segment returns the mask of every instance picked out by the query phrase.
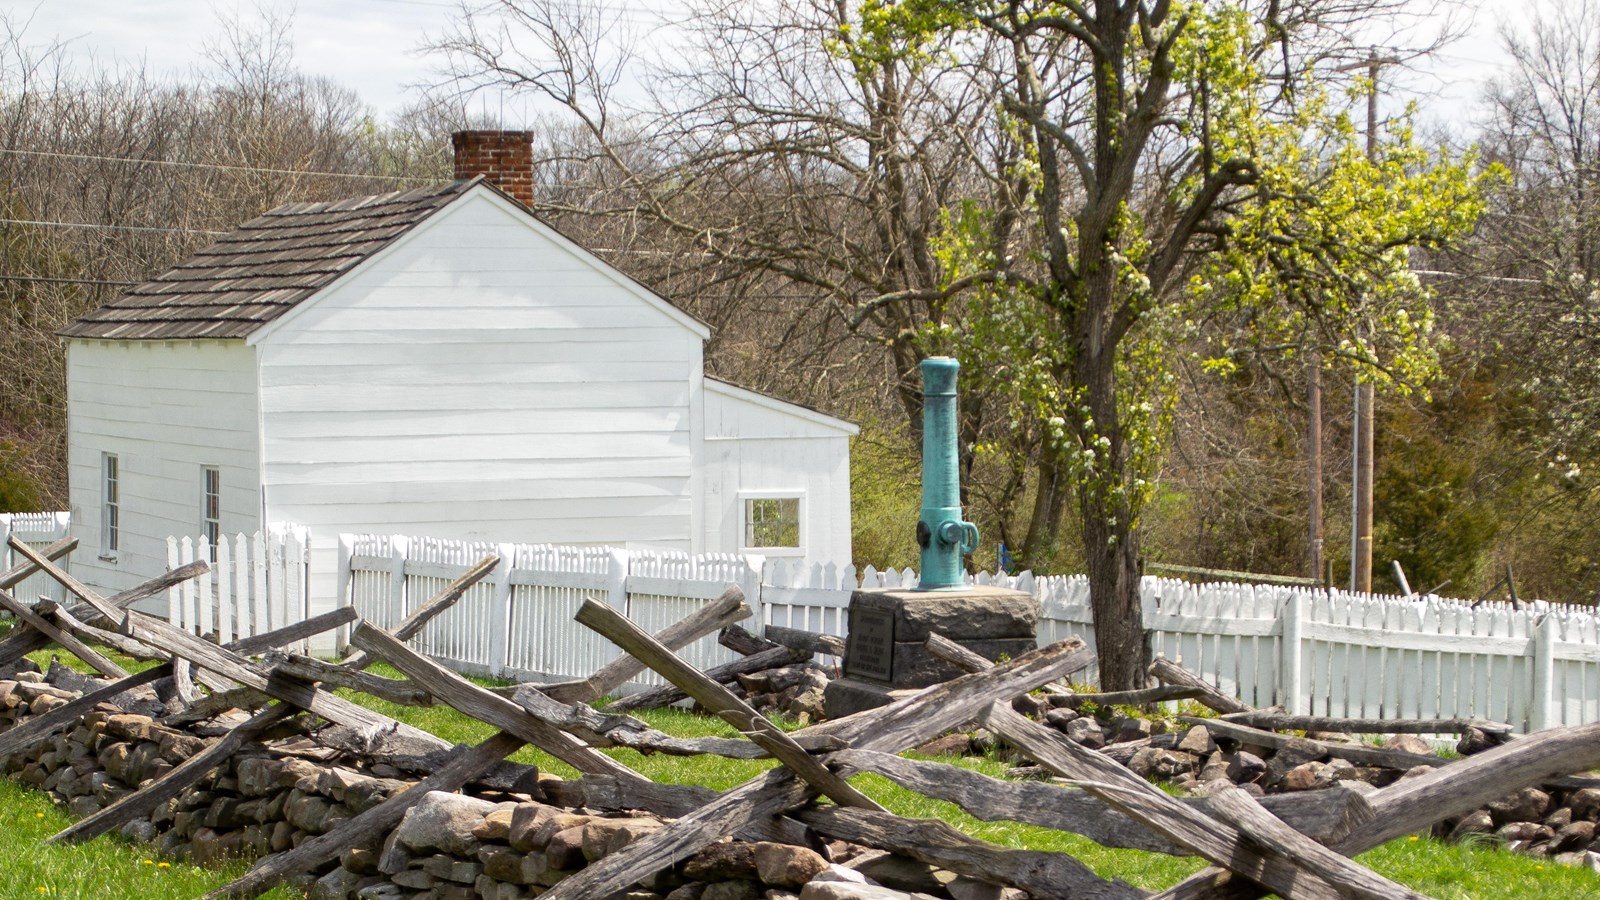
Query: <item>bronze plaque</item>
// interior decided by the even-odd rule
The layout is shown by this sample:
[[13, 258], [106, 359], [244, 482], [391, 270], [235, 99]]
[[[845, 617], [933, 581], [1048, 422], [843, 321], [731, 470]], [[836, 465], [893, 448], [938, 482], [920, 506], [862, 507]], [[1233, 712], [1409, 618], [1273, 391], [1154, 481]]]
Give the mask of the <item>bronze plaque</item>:
[[892, 681], [892, 669], [894, 642], [894, 614], [892, 610], [862, 607], [852, 607], [850, 611], [850, 626], [844, 661], [844, 673], [848, 676], [858, 676], [886, 682]]

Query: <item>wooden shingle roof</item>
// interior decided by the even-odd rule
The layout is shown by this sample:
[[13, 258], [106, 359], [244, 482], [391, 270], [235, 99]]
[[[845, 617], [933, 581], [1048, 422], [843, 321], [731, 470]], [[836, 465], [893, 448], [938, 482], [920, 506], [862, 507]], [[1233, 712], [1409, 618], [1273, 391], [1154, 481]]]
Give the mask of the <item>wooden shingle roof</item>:
[[420, 189], [320, 203], [292, 203], [277, 207], [246, 223], [154, 279], [137, 286], [59, 332], [62, 336], [97, 339], [144, 339], [243, 338], [317, 292], [465, 192], [481, 178]]

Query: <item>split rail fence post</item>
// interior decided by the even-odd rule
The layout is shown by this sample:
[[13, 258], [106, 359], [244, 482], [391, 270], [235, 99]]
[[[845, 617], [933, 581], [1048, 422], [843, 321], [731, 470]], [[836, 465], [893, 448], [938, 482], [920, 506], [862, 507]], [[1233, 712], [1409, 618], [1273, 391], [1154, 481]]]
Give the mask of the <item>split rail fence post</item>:
[[1303, 677], [1303, 620], [1305, 597], [1301, 592], [1290, 590], [1280, 612], [1281, 655], [1280, 686], [1280, 701], [1291, 714], [1303, 715], [1308, 713]]
[[1554, 616], [1547, 612], [1538, 622], [1532, 644], [1533, 657], [1531, 662], [1532, 678], [1531, 707], [1528, 714], [1528, 727], [1530, 732], [1542, 731], [1556, 724], [1559, 717], [1551, 714], [1554, 701], [1554, 646], [1556, 637]]
[[515, 548], [513, 544], [499, 543], [494, 551], [500, 559], [492, 573], [493, 595], [491, 603], [491, 620], [494, 624], [489, 643], [490, 672], [492, 677], [500, 678], [509, 664], [509, 645], [508, 640], [511, 628], [511, 600], [513, 588], [510, 579]]

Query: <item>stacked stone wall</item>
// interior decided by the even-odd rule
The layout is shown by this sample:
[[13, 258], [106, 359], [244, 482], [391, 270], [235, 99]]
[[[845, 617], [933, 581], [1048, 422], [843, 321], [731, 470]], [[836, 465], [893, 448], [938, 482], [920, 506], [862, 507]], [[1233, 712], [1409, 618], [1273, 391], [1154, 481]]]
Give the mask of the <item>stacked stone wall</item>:
[[[523, 792], [477, 788], [463, 794], [431, 793], [409, 811], [396, 828], [365, 846], [348, 848], [335, 865], [300, 876], [297, 886], [315, 898], [486, 898], [513, 900], [537, 896], [584, 867], [663, 827], [663, 819], [643, 812], [602, 812], [584, 808], [582, 780], [566, 781], [547, 773], [522, 776]], [[288, 850], [414, 785], [416, 780], [386, 763], [369, 761], [318, 740], [311, 716], [292, 717], [235, 753], [187, 792], [119, 828], [123, 838], [152, 847], [166, 857], [206, 866]], [[880, 898], [1026, 897], [1023, 893], [974, 882], [911, 860], [838, 842], [810, 847], [768, 842], [724, 841], [635, 886], [628, 900], [838, 900]], [[64, 730], [0, 759], [0, 772], [50, 794], [75, 817], [90, 816], [166, 774], [243, 720], [240, 709], [200, 723], [166, 724], [161, 717], [176, 704], [160, 690], [140, 689], [99, 705]], [[55, 665], [47, 674], [28, 663], [0, 673], [0, 732], [55, 709], [106, 683]], [[800, 678], [780, 677], [779, 693], [801, 684]]]

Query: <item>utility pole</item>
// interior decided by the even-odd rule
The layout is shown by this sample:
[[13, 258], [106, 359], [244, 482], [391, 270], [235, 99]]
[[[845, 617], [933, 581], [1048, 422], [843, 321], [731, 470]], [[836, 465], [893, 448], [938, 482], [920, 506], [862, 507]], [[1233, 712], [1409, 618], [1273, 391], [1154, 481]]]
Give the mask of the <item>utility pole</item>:
[[[1373, 485], [1374, 473], [1374, 413], [1375, 391], [1371, 382], [1358, 376], [1355, 386], [1353, 436], [1354, 445], [1352, 488], [1353, 494], [1351, 584], [1352, 592], [1371, 592], [1374, 509]], [[1358, 328], [1357, 337], [1359, 343], [1361, 332]]]
[[[1308, 379], [1307, 398], [1308, 417], [1307, 440], [1309, 543], [1308, 573], [1311, 578], [1320, 580], [1324, 577], [1323, 484], [1321, 387], [1322, 365], [1321, 353], [1313, 346], [1308, 347], [1307, 375]], [[1331, 584], [1324, 584], [1323, 588], [1331, 588]]]
[[[1351, 590], [1355, 592], [1370, 592], [1372, 588], [1372, 566], [1374, 511], [1374, 419], [1375, 393], [1373, 383], [1358, 376], [1354, 392], [1352, 502]], [[1369, 78], [1367, 113], [1366, 151], [1370, 161], [1377, 161], [1378, 83], [1381, 66], [1398, 62], [1395, 58], [1380, 58], [1374, 48], [1364, 61], [1339, 69], [1344, 72], [1365, 67]], [[1357, 341], [1362, 337], [1358, 325]]]

